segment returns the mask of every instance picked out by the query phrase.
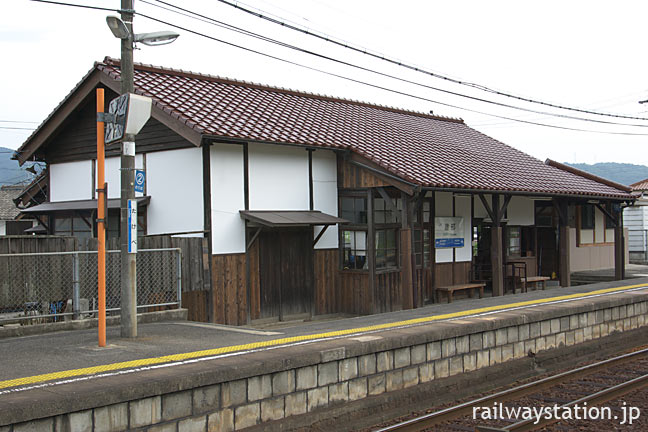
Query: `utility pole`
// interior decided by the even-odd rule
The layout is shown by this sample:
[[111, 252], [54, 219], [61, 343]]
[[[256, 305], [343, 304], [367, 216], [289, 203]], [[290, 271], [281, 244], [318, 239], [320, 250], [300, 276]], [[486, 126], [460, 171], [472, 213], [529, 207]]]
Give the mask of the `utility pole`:
[[[129, 214], [128, 201], [135, 198], [134, 185], [135, 155], [135, 135], [125, 134], [122, 144], [121, 167], [120, 233], [121, 259], [121, 337], [128, 338], [137, 338], [137, 290], [136, 253], [129, 253], [129, 235], [131, 228], [129, 224]], [[134, 40], [132, 24], [133, 16], [133, 0], [121, 0], [121, 18], [131, 35], [127, 38], [121, 39], [121, 94], [133, 93], [134, 87], [133, 45]], [[133, 223], [137, 223], [136, 219]]]

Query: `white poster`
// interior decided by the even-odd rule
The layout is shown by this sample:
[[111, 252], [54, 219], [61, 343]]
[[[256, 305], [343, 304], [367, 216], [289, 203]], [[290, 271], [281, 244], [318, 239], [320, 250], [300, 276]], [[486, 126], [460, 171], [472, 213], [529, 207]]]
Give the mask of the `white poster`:
[[464, 221], [464, 217], [435, 217], [435, 248], [445, 248], [464, 247], [464, 230], [463, 225]]

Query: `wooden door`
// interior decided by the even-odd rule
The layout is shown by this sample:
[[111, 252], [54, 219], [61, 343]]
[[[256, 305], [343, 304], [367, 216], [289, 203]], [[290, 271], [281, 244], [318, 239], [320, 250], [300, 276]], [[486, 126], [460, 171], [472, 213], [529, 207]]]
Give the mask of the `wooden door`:
[[311, 309], [313, 302], [313, 263], [312, 228], [306, 229], [284, 229], [264, 230], [259, 237], [260, 254], [259, 258], [260, 302], [260, 318], [277, 318], [281, 320], [289, 319], [296, 315], [311, 314]]

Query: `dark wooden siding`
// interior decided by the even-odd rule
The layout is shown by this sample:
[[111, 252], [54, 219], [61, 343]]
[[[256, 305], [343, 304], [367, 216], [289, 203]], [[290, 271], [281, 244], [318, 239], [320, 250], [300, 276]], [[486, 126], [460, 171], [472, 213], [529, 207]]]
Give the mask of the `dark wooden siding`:
[[[96, 112], [94, 93], [73, 113], [67, 118], [56, 135], [39, 150], [38, 155], [45, 158], [49, 163], [96, 159]], [[136, 152], [140, 153], [181, 148], [194, 147], [192, 144], [156, 120], [151, 118], [137, 136], [136, 141]], [[106, 157], [120, 155], [119, 145], [107, 146]], [[106, 105], [117, 95], [107, 89], [106, 94]]]
[[415, 271], [414, 283], [416, 284], [417, 306], [418, 307], [422, 306], [430, 300], [434, 298], [432, 279], [432, 272], [430, 268], [417, 268]]
[[389, 186], [389, 184], [370, 172], [364, 169], [350, 163], [344, 160], [340, 157], [338, 157], [338, 186], [341, 188], [365, 188]]
[[402, 271], [390, 271], [376, 274], [374, 287], [375, 291], [374, 296], [375, 308], [374, 313], [380, 313], [402, 310], [401, 272]]
[[315, 290], [315, 314], [320, 315], [337, 313], [342, 311], [341, 304], [340, 279], [339, 264], [339, 254], [338, 249], [323, 249], [314, 251], [314, 268]]
[[373, 313], [372, 306], [372, 297], [369, 288], [369, 274], [366, 272], [340, 271], [341, 305], [342, 312], [352, 314], [369, 314]]
[[242, 325], [246, 323], [247, 319], [246, 279], [245, 264], [246, 257], [245, 254], [225, 254], [221, 255], [212, 255], [212, 279], [215, 322], [232, 325]]

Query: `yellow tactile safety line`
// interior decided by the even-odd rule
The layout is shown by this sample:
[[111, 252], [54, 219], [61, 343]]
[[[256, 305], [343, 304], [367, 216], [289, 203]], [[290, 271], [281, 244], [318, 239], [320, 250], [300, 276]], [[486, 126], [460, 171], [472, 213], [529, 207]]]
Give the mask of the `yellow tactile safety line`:
[[66, 379], [86, 375], [91, 375], [124, 369], [148, 366], [177, 361], [182, 361], [199, 358], [269, 347], [292, 343], [301, 342], [372, 331], [382, 330], [416, 324], [421, 324], [441, 320], [462, 317], [507, 309], [587, 297], [643, 287], [648, 287], [648, 284], [639, 284], [603, 289], [585, 293], [581, 293], [548, 298], [487, 307], [433, 316], [417, 318], [401, 321], [316, 334], [297, 336], [204, 350], [109, 364], [63, 371], [56, 372], [15, 379], [0, 381], [0, 389], [39, 383], [60, 379]]

